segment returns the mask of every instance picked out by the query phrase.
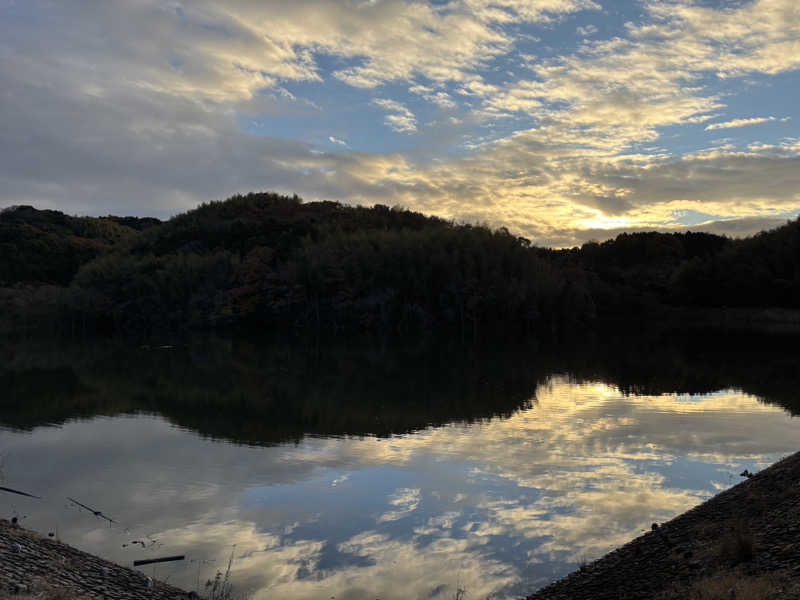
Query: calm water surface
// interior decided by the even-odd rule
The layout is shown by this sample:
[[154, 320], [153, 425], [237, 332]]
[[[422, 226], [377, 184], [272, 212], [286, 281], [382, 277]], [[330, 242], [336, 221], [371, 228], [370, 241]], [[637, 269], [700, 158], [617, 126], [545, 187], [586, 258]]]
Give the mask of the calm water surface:
[[[399, 359], [373, 351], [374, 365], [360, 363], [357, 351], [297, 359], [292, 350], [207, 344], [202, 348], [144, 349], [14, 350], [2, 382], [8, 392], [0, 404], [0, 447], [5, 485], [45, 496], [43, 501], [0, 495], [0, 517], [20, 516], [27, 527], [57, 534], [63, 541], [126, 565], [137, 559], [185, 553], [186, 561], [143, 568], [146, 573], [189, 589], [198, 589], [233, 557], [232, 582], [257, 598], [453, 598], [460, 587], [472, 598], [520, 597], [638, 535], [655, 521], [667, 520], [738, 481], [742, 469], [757, 470], [798, 449], [800, 425], [773, 378], [763, 383], [779, 400], [756, 394], [763, 372], [749, 377], [726, 357], [687, 357], [674, 350], [652, 358], [661, 367], [609, 364], [601, 351], [567, 359], [525, 355], [495, 363], [482, 357], [448, 358], [448, 366], [419, 354]], [[70, 496], [117, 520], [113, 525], [67, 501]]]

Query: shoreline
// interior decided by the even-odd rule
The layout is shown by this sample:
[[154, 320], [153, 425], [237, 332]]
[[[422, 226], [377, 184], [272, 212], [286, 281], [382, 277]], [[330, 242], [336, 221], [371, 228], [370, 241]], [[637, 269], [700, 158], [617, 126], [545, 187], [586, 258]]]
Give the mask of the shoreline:
[[800, 451], [779, 461], [666, 523], [653, 525], [650, 531], [528, 596], [525, 600], [627, 600], [696, 598], [701, 599], [731, 598], [761, 600], [784, 598], [800, 598]]
[[0, 599], [38, 599], [42, 600], [104, 598], [108, 600], [186, 600], [199, 597], [195, 592], [188, 592], [149, 577], [142, 572], [106, 560], [13, 524], [0, 518]]

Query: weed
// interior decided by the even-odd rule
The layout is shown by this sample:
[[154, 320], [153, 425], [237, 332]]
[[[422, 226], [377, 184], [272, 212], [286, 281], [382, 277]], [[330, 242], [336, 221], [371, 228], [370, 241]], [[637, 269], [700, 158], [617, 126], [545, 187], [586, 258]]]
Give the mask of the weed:
[[205, 585], [207, 592], [207, 600], [235, 600], [236, 596], [234, 596], [233, 587], [230, 581], [230, 576], [235, 550], [235, 544], [232, 548], [227, 567], [224, 574], [220, 571], [217, 572], [213, 580], [208, 580]]
[[755, 551], [755, 543], [753, 535], [745, 523], [737, 522], [729, 526], [726, 530], [723, 536], [720, 544], [719, 555], [722, 560], [735, 565], [744, 562], [748, 562], [753, 559]]
[[580, 572], [585, 572], [590, 562], [589, 558], [586, 554], [582, 554], [580, 557], [578, 564], [578, 568]]

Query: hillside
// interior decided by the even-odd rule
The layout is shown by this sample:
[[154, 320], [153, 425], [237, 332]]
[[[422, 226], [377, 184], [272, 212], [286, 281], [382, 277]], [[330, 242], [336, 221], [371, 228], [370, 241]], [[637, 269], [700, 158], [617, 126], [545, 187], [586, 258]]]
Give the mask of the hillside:
[[41, 211], [29, 206], [16, 206], [0, 211], [0, 285], [11, 285], [25, 283], [68, 285], [82, 265], [108, 251], [115, 245], [131, 237], [138, 232], [159, 223], [157, 219], [141, 219], [133, 217], [71, 217], [57, 211], [47, 210]]
[[[552, 327], [554, 318], [592, 318], [591, 310], [570, 299], [576, 294], [550, 264], [509, 233], [470, 226], [457, 226], [440, 219], [389, 207], [352, 208], [329, 202], [301, 203], [299, 199], [267, 194], [250, 194], [204, 205], [130, 239], [127, 243], [81, 267], [70, 289], [91, 298], [92, 318], [112, 323], [115, 329], [134, 330], [191, 327], [242, 326], [264, 328], [285, 327], [343, 332], [366, 330], [399, 333], [447, 327], [475, 337], [485, 329], [533, 331]], [[559, 305], [574, 307], [569, 313], [557, 314]]]
[[208, 203], [163, 223], [153, 219], [69, 217], [58, 212], [19, 207], [0, 212], [0, 303], [5, 331], [26, 328], [90, 332], [99, 330], [143, 333], [186, 329], [244, 327], [250, 330], [292, 329], [340, 334], [368, 331], [390, 334], [448, 332], [472, 339], [494, 336], [548, 336], [589, 326], [600, 318], [658, 317], [667, 309], [732, 307], [800, 309], [800, 220], [748, 239], [736, 240], [704, 233], [636, 233], [567, 250], [542, 249], [501, 229], [456, 224], [403, 209], [384, 207], [348, 207], [332, 202], [302, 202], [299, 198], [260, 193]]

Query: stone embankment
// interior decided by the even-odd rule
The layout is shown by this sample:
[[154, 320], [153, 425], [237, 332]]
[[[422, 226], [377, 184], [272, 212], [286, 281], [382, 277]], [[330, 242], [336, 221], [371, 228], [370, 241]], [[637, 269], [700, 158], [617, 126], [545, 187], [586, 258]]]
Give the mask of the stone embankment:
[[745, 473], [746, 480], [666, 523], [649, 526], [650, 531], [592, 563], [584, 565], [577, 571], [529, 596], [526, 600], [603, 600], [736, 598], [765, 600], [800, 598], [800, 452], [754, 475]]
[[31, 598], [105, 598], [109, 600], [182, 600], [197, 596], [158, 581], [154, 581], [141, 572], [112, 563], [64, 544], [19, 527], [5, 520], [0, 520], [0, 598], [26, 597]]

